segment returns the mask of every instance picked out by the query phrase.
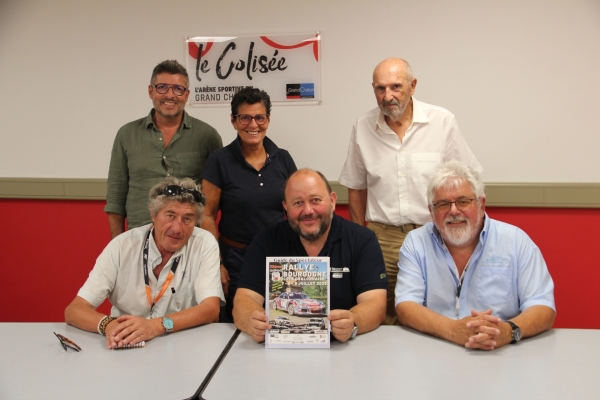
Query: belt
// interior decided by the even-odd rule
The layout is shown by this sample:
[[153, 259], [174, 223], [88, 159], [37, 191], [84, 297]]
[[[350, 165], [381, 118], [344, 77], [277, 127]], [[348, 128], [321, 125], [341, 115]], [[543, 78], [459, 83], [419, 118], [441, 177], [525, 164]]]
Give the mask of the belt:
[[419, 225], [410, 223], [408, 224], [400, 225], [399, 228], [403, 231], [401, 232], [406, 233], [412, 230], [416, 229], [421, 226]]
[[227, 238], [220, 234], [219, 239], [219, 240], [232, 247], [239, 249], [246, 250], [249, 248], [249, 244], [245, 244], [238, 242], [232, 240]]
[[404, 233], [410, 232], [410, 231], [418, 228], [422, 226], [417, 224], [411, 223], [406, 224], [402, 225], [391, 225], [372, 221], [368, 223], [371, 224], [376, 224], [386, 229], [391, 229], [400, 230]]

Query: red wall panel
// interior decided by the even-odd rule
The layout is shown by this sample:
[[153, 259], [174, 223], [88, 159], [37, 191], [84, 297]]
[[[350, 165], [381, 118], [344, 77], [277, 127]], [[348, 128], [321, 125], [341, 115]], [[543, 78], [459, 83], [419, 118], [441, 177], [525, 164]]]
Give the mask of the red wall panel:
[[[0, 206], [2, 210], [2, 225], [0, 231], [0, 241], [3, 258], [0, 263], [3, 289], [0, 293], [0, 322], [37, 322], [64, 321], [63, 312], [87, 277], [97, 257], [110, 239], [106, 215], [103, 211], [104, 201], [22, 200], [0, 199]], [[589, 328], [600, 329], [600, 264], [593, 255], [594, 245], [600, 242], [600, 209], [541, 209], [519, 208], [487, 208], [490, 217], [516, 225], [523, 229], [541, 249], [555, 283], [555, 298], [558, 312], [555, 327], [566, 328]], [[335, 211], [340, 215], [348, 219], [347, 206], [339, 205]], [[99, 309], [107, 314], [110, 306], [105, 302]]]
[[8, 200], [0, 200], [0, 207], [3, 215], [0, 236], [3, 257], [2, 264], [3, 288], [0, 294], [0, 322], [43, 322], [64, 321], [64, 309], [76, 295], [78, 290], [85, 281], [99, 254], [110, 240], [107, 218], [103, 210], [105, 201]]
[[555, 299], [557, 314], [554, 326], [560, 328], [587, 328], [600, 329], [600, 263], [593, 250], [600, 241], [600, 209], [504, 208], [487, 208], [488, 216], [518, 226], [526, 232], [539, 247], [544, 257], [555, 284]]

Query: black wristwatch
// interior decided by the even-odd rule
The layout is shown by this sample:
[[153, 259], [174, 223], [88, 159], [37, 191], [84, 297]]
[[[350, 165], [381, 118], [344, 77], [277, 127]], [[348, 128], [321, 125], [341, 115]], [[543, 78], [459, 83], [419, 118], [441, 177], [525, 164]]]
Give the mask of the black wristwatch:
[[512, 340], [509, 344], [514, 344], [521, 340], [522, 333], [521, 330], [514, 322], [510, 321], [505, 321], [511, 325], [512, 329], [511, 336], [512, 334]]
[[356, 337], [358, 330], [358, 328], [355, 322], [354, 325], [353, 330], [350, 337], [350, 340], [354, 339]]

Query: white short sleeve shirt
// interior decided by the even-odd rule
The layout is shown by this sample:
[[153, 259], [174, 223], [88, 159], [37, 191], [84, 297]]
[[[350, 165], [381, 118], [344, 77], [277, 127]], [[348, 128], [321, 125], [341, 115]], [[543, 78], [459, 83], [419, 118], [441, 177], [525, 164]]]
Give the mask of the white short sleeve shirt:
[[347, 158], [339, 180], [341, 184], [352, 189], [368, 189], [366, 216], [366, 220], [397, 226], [409, 223], [423, 224], [431, 220], [427, 205], [426, 194], [427, 187], [436, 168], [440, 163], [451, 160], [460, 160], [481, 174], [482, 168], [464, 139], [459, 129], [454, 115], [444, 108], [424, 103], [413, 98], [413, 120], [401, 143], [395, 132], [389, 128], [380, 109], [376, 108], [362, 115], [353, 126]]
[[96, 263], [83, 287], [79, 290], [78, 295], [97, 307], [108, 297], [112, 305], [111, 316], [131, 315], [154, 318], [177, 312], [199, 304], [208, 297], [219, 297], [224, 305], [224, 298], [220, 278], [220, 262], [218, 245], [213, 235], [202, 229], [196, 227], [186, 245], [175, 253], [162, 270], [157, 280], [151, 270], [163, 260], [151, 234], [150, 236], [148, 254], [149, 284], [153, 300], [157, 296], [167, 278], [174, 259], [181, 255], [181, 259], [174, 276], [163, 295], [151, 310], [146, 294], [143, 264], [143, 248], [147, 233], [153, 225], [149, 224], [128, 231], [114, 238], [98, 257]]

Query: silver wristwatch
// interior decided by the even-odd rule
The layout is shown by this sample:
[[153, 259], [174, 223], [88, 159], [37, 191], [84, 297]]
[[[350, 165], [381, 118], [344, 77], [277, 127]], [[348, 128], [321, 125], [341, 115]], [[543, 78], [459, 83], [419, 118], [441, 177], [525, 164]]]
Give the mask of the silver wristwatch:
[[521, 340], [522, 334], [521, 330], [514, 322], [510, 321], [505, 321], [511, 326], [512, 329], [511, 334], [512, 340], [509, 344], [514, 344]]
[[162, 320], [162, 326], [165, 328], [166, 332], [166, 333], [170, 333], [173, 329], [174, 328], [174, 324], [173, 320], [168, 317], [164, 316]]
[[358, 332], [358, 328], [355, 322], [354, 325], [353, 330], [351, 334], [350, 339], [351, 340], [355, 338]]

